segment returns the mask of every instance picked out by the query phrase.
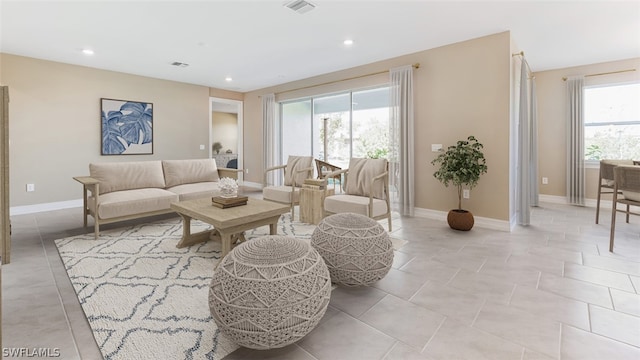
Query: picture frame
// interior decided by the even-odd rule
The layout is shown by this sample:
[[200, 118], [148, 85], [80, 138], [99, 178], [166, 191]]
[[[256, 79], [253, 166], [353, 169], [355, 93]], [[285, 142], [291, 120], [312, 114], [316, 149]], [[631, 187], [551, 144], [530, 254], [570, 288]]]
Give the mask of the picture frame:
[[106, 98], [101, 98], [101, 155], [138, 155], [153, 154], [153, 103], [127, 100], [122, 100]]

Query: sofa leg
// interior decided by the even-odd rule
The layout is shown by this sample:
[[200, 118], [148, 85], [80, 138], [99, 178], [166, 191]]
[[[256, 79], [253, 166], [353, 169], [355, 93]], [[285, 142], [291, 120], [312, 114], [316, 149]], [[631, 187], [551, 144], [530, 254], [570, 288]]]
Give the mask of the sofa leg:
[[97, 240], [99, 236], [99, 223], [96, 218], [95, 220], [94, 218], [94, 238]]

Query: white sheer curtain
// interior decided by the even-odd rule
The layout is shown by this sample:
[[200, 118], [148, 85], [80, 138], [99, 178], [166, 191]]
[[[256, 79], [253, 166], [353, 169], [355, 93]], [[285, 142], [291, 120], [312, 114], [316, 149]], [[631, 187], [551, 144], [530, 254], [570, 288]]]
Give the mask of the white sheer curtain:
[[[275, 94], [267, 94], [262, 96], [263, 137], [263, 157], [264, 169], [275, 166], [280, 164], [278, 153], [280, 136], [279, 123], [277, 116], [277, 104], [275, 100]], [[282, 171], [272, 171], [267, 174], [265, 186], [269, 184], [281, 184]]]
[[392, 206], [393, 210], [403, 215], [414, 216], [414, 119], [413, 96], [413, 66], [409, 65], [401, 67], [390, 69], [390, 166], [389, 170]]
[[583, 109], [584, 79], [583, 75], [567, 79], [568, 112], [567, 166], [567, 202], [570, 204], [585, 206], [585, 180], [584, 157], [584, 113]]
[[527, 66], [523, 57], [521, 60], [519, 106], [518, 141], [518, 168], [517, 181], [518, 185], [517, 204], [517, 222], [521, 225], [530, 225], [530, 157], [530, 124], [529, 113], [528, 90], [528, 77]]
[[530, 174], [530, 205], [537, 207], [539, 203], [538, 168], [538, 124], [537, 103], [537, 99], [535, 77], [532, 77], [530, 86], [531, 90], [530, 99]]

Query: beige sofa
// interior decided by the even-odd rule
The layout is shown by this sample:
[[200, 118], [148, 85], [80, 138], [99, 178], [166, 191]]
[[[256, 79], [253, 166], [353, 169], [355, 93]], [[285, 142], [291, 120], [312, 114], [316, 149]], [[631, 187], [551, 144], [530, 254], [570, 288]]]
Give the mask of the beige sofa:
[[93, 163], [89, 165], [90, 175], [73, 178], [83, 184], [84, 225], [86, 228], [88, 215], [94, 218], [95, 237], [99, 237], [99, 225], [171, 212], [170, 203], [202, 197], [219, 196], [218, 181], [222, 176], [237, 179], [238, 169], [217, 168], [214, 159], [193, 159], [191, 160], [175, 160], [103, 163]]

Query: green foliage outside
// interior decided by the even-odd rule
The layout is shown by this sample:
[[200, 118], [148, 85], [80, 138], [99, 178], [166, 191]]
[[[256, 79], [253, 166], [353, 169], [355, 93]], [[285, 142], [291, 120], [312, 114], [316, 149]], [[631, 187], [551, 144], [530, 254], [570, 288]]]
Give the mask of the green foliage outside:
[[389, 125], [388, 120], [380, 120], [376, 118], [371, 118], [364, 122], [361, 121], [354, 124], [354, 157], [365, 157], [375, 159], [384, 158], [388, 158], [389, 150]]
[[[373, 117], [363, 121], [354, 121], [352, 125], [353, 127], [353, 157], [382, 158], [387, 158], [389, 153], [389, 127], [388, 120]], [[321, 118], [330, 118], [327, 122], [328, 157], [322, 154], [325, 161], [330, 161], [334, 159], [339, 159], [348, 162], [349, 156], [349, 149], [351, 141], [348, 126], [343, 118], [344, 113], [332, 113], [328, 114], [323, 114]], [[324, 140], [324, 126], [320, 125], [320, 145]]]
[[376, 159], [387, 158], [389, 152], [388, 149], [377, 148], [369, 151], [368, 150], [366, 156], [367, 158]]
[[589, 137], [585, 136], [585, 159], [598, 161], [604, 159], [640, 159], [640, 136], [634, 134], [626, 128], [614, 127], [606, 127], [608, 128], [596, 131], [594, 135]]

